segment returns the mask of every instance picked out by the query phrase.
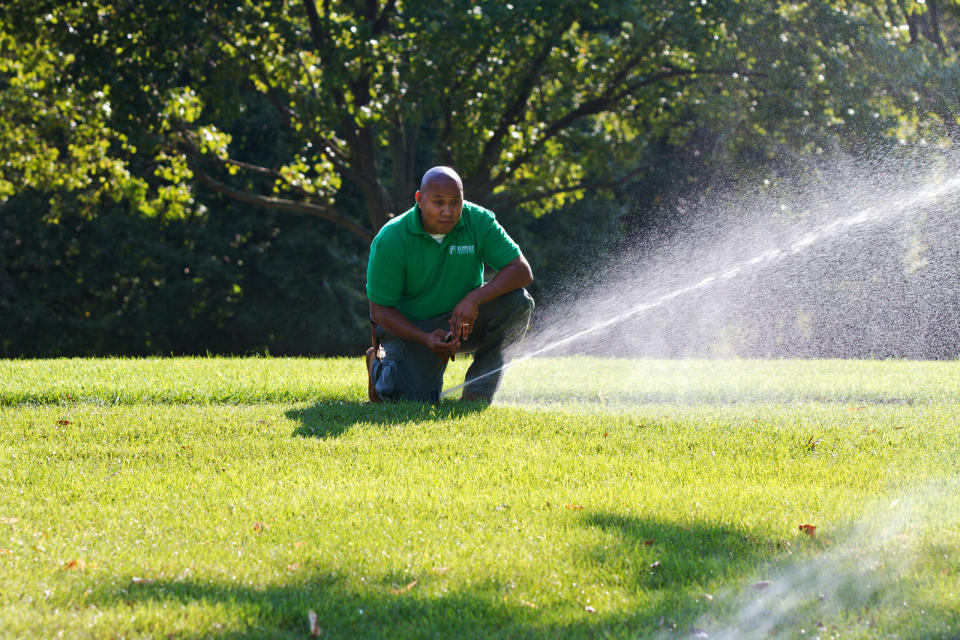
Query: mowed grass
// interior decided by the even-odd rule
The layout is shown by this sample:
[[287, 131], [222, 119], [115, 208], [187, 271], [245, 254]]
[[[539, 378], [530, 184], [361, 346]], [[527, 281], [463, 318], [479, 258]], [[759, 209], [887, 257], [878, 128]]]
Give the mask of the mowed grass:
[[[180, 359], [0, 361], [0, 637], [307, 638], [311, 609], [322, 637], [731, 637], [956, 638], [960, 632], [960, 362], [832, 361], [637, 361], [578, 358], [538, 359], [520, 363], [506, 375], [501, 404], [368, 405], [361, 359], [185, 358]], [[449, 370], [448, 386], [461, 381], [467, 363], [458, 360]]]

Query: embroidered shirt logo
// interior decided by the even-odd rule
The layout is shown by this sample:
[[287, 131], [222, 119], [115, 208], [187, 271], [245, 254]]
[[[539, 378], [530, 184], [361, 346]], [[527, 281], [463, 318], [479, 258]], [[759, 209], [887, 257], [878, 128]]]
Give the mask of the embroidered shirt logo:
[[473, 254], [475, 250], [474, 245], [449, 245], [449, 254], [454, 255]]

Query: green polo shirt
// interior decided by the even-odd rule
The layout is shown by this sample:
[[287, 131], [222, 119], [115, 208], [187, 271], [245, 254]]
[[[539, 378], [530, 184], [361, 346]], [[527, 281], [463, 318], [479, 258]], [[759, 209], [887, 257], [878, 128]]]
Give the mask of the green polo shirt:
[[461, 218], [440, 244], [423, 229], [418, 205], [384, 225], [372, 242], [368, 265], [366, 289], [368, 298], [376, 304], [396, 308], [412, 322], [450, 312], [468, 292], [482, 285], [484, 263], [498, 271], [521, 254], [519, 247], [499, 224], [491, 210], [464, 201]]

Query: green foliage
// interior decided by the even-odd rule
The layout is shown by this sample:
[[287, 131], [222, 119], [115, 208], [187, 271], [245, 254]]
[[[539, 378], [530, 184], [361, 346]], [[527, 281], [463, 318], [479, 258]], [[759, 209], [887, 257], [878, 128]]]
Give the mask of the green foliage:
[[129, 153], [136, 151], [124, 133], [114, 128], [111, 118], [113, 109], [109, 84], [89, 93], [79, 93], [64, 78], [66, 71], [76, 61], [73, 53], [48, 48], [44, 41], [19, 39], [9, 33], [0, 32], [0, 125], [0, 155], [5, 159], [0, 174], [0, 202], [20, 192], [26, 187], [38, 190], [50, 196], [49, 217], [55, 219], [64, 211], [63, 192], [77, 192], [76, 204], [88, 213], [100, 206], [123, 199], [138, 201], [144, 196], [145, 183], [130, 172], [128, 164], [114, 155], [113, 148]]
[[[406, 209], [424, 167], [449, 162], [463, 172], [470, 197], [506, 208], [523, 205], [533, 217], [556, 210], [594, 190], [617, 188], [675, 153], [703, 153], [702, 163], [741, 159], [741, 167], [753, 166], [750, 150], [769, 164], [781, 151], [802, 152], [887, 138], [929, 139], [951, 134], [956, 124], [956, 52], [948, 40], [958, 8], [932, 2], [875, 8], [872, 3], [773, 3], [748, 0], [681, 4], [565, 2], [480, 3], [452, 0], [439, 3], [257, 2], [239, 0], [152, 9], [128, 0], [56, 3], [10, 2], [4, 23], [6, 50], [14, 59], [2, 71], [11, 87], [35, 87], [29, 99], [15, 92], [5, 98], [40, 152], [20, 154], [3, 184], [85, 191], [93, 203], [106, 192], [130, 196], [145, 213], [181, 217], [199, 208], [197, 184], [246, 203], [316, 215], [367, 239], [392, 214]], [[81, 150], [95, 149], [102, 182], [85, 166], [64, 165], [62, 113], [74, 116], [81, 130], [69, 133]], [[252, 147], [236, 130], [261, 111], [256, 103], [269, 105], [275, 148]], [[337, 194], [347, 182], [362, 197], [362, 206], [345, 208]], [[23, 137], [17, 128], [6, 132], [7, 144]], [[51, 129], [35, 128], [30, 122], [48, 122]]]
[[350, 353], [363, 347], [365, 319], [362, 289], [353, 284], [362, 280], [363, 266], [348, 240], [319, 227], [314, 220], [230, 208], [215, 216], [173, 220], [132, 216], [122, 208], [105, 209], [94, 219], [64, 214], [58, 224], [43, 224], [43, 203], [36, 198], [19, 197], [0, 209], [0, 240], [3, 246], [0, 274], [0, 357], [28, 357], [111, 353], [122, 355], [232, 353]]
[[[422, 172], [432, 164], [452, 164], [463, 174], [468, 198], [497, 210], [531, 256], [541, 256], [547, 276], [562, 272], [567, 247], [595, 237], [585, 254], [603, 245], [622, 211], [626, 238], [637, 238], [672, 210], [677, 194], [694, 195], [720, 184], [733, 190], [767, 172], [789, 175], [810, 154], [862, 151], [902, 144], [953, 145], [958, 138], [960, 5], [956, 2], [774, 2], [747, 0], [696, 2], [594, 2], [586, 0], [490, 2], [247, 0], [148, 4], [126, 0], [11, 0], [0, 7], [0, 202], [9, 217], [28, 201], [34, 225], [107, 216], [106, 228], [141, 227], [156, 243], [167, 220], [197, 226], [196, 236], [231, 223], [203, 218], [264, 216], [264, 211], [298, 213], [318, 219], [335, 237], [321, 272], [333, 288], [344, 291], [362, 286], [362, 259], [369, 239], [390, 216], [408, 209]], [[23, 282], [16, 252], [3, 252], [0, 287]], [[363, 299], [347, 295], [354, 333], [362, 329]], [[204, 306], [230, 308], [231, 289]], [[38, 238], [64, 230], [38, 227], [23, 236]], [[279, 225], [294, 232], [306, 223], [288, 217]], [[118, 222], [122, 212], [159, 222]], [[23, 345], [8, 353], [42, 352]]]

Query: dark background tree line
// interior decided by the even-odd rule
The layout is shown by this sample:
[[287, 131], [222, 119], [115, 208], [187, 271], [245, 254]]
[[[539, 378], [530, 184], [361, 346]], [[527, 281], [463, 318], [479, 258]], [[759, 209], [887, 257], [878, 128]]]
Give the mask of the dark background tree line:
[[232, 0], [191, 3], [13, 0], [0, 10], [0, 356], [203, 353], [354, 354], [363, 345], [366, 307], [363, 285], [368, 242], [388, 218], [409, 208], [421, 172], [435, 164], [450, 164], [462, 172], [467, 198], [492, 208], [525, 249], [538, 277], [536, 294], [547, 294], [579, 259], [623, 251], [683, 212], [677, 202], [719, 186], [734, 190], [765, 175], [787, 175], [811, 155], [840, 152], [854, 155], [906, 143], [953, 144], [958, 138], [960, 3], [951, 0], [795, 3], [752, 0], [629, 2], [555, 2]]

